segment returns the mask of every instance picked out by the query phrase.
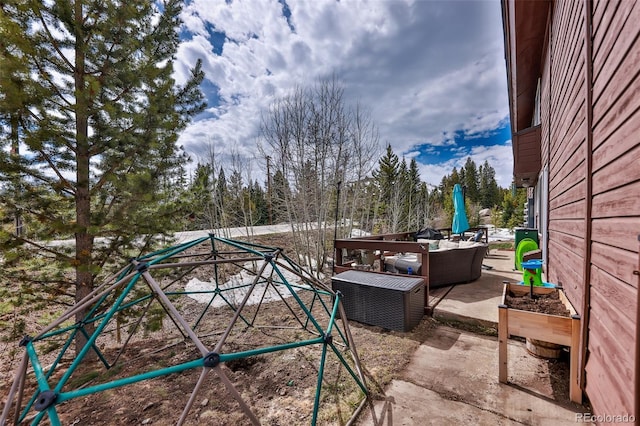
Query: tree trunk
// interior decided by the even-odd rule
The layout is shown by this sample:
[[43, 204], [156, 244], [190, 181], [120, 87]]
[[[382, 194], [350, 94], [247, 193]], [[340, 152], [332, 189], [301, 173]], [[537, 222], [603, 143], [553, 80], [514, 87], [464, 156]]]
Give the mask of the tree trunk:
[[[10, 130], [11, 134], [10, 138], [11, 140], [10, 156], [17, 161], [19, 160], [19, 146], [20, 142], [19, 137], [19, 117], [17, 113], [11, 114], [10, 122], [11, 128]], [[22, 219], [19, 206], [15, 206], [15, 233], [18, 237], [22, 236], [23, 226]], [[16, 201], [20, 199], [21, 184], [21, 176], [18, 176], [15, 180], [14, 185], [15, 197]]]
[[[75, 113], [76, 121], [76, 174], [77, 184], [75, 196], [76, 208], [76, 229], [75, 233], [76, 247], [76, 284], [75, 299], [76, 303], [84, 299], [93, 289], [92, 253], [93, 245], [93, 238], [89, 233], [91, 219], [90, 196], [90, 162], [88, 132], [88, 114], [89, 102], [85, 85], [85, 51], [83, 27], [82, 2], [75, 2], [75, 68], [74, 75], [76, 95]], [[83, 333], [78, 333], [76, 339], [76, 355], [80, 352], [85, 345], [87, 340]], [[87, 311], [81, 309], [76, 315], [76, 322], [84, 321]], [[89, 335], [93, 332], [93, 324], [85, 324], [85, 329]]]

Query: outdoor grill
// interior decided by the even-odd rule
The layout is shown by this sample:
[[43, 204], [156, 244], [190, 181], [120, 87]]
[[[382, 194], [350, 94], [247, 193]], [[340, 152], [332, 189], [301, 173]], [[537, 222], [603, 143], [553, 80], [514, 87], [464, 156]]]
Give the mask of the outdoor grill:
[[332, 287], [334, 291], [339, 291], [343, 295], [342, 302], [348, 319], [367, 324], [382, 327], [386, 329], [401, 331], [409, 331], [420, 322], [424, 314], [424, 299], [425, 283], [423, 278], [402, 276], [363, 271], [349, 270], [336, 275], [332, 279]]

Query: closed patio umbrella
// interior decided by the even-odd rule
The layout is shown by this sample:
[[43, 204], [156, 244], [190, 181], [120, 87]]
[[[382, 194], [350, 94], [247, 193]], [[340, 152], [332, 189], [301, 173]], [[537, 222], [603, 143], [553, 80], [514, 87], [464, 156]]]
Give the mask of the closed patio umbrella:
[[461, 234], [469, 229], [469, 225], [466, 214], [464, 198], [462, 188], [459, 184], [455, 184], [453, 192], [453, 196], [454, 212], [452, 226], [452, 233], [457, 234]]

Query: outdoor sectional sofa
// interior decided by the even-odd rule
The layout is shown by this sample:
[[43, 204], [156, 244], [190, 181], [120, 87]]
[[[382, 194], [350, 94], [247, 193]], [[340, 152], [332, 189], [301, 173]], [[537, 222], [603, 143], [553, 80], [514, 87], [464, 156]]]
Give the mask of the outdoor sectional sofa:
[[[441, 287], [453, 284], [466, 283], [476, 280], [481, 276], [483, 260], [487, 252], [488, 246], [482, 243], [469, 241], [453, 242], [449, 240], [420, 240], [416, 242], [429, 245], [429, 287], [434, 288]], [[384, 270], [387, 272], [407, 274], [410, 267], [412, 274], [421, 275], [421, 264], [417, 255], [409, 253], [384, 256]]]

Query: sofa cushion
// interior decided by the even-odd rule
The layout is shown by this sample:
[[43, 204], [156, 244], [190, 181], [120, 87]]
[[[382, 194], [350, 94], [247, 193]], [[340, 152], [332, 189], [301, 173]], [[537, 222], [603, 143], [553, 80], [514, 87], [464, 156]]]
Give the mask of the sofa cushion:
[[470, 241], [460, 241], [459, 243], [459, 247], [461, 248], [474, 247], [479, 246], [483, 246], [484, 244], [480, 242]]
[[459, 244], [460, 243], [447, 240], [440, 240], [439, 243], [439, 248], [442, 249], [448, 249], [459, 248]]
[[417, 239], [417, 242], [423, 244], [428, 244], [429, 248], [429, 251], [437, 250], [439, 247], [439, 241], [441, 240], [421, 239]]

